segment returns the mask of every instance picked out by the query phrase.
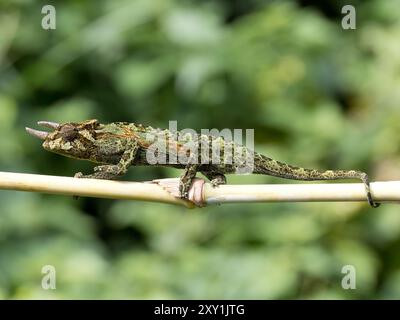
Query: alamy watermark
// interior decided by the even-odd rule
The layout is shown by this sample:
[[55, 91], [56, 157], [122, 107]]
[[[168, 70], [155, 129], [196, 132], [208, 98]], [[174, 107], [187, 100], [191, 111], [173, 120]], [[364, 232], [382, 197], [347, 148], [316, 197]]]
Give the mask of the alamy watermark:
[[41, 273], [45, 275], [42, 278], [41, 285], [44, 290], [55, 289], [56, 289], [56, 270], [54, 266], [50, 265], [46, 265], [42, 267], [41, 272]]
[[346, 290], [353, 289], [353, 290], [356, 289], [356, 268], [352, 265], [346, 265], [342, 267], [341, 273], [346, 275], [342, 278], [341, 284], [342, 288]]
[[169, 129], [155, 133], [151, 132], [147, 133], [146, 140], [149, 144], [146, 154], [146, 159], [148, 163], [153, 165], [180, 164], [218, 165], [219, 166], [230, 167], [233, 172], [240, 174], [248, 174], [253, 172], [254, 168], [254, 129], [246, 129], [244, 138], [242, 129], [225, 129], [221, 130], [215, 129], [201, 129], [199, 133], [192, 129], [187, 128], [179, 131], [177, 129], [177, 121], [169, 121]]
[[52, 30], [56, 29], [56, 10], [54, 6], [52, 5], [44, 5], [41, 10], [41, 13], [44, 14], [43, 19], [42, 17], [41, 25], [44, 30]]
[[346, 15], [342, 18], [341, 24], [343, 29], [345, 30], [354, 29], [352, 30], [356, 29], [356, 10], [354, 6], [350, 5], [346, 5], [342, 7], [341, 13]]
[[[41, 7], [41, 13], [45, 16], [43, 16], [41, 21], [41, 25], [44, 30], [56, 30], [56, 10], [54, 6], [48, 4]], [[352, 30], [356, 29], [356, 8], [352, 5], [344, 5], [341, 10], [341, 13], [344, 14], [341, 23], [342, 28], [345, 30], [353, 29]]]

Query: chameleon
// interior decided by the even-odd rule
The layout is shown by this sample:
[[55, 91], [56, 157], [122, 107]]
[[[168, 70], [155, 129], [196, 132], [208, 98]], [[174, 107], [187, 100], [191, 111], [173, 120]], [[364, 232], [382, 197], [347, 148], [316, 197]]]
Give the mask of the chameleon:
[[[43, 140], [42, 146], [45, 150], [75, 159], [86, 160], [99, 164], [94, 169], [93, 173], [86, 175], [79, 172], [74, 175], [78, 178], [115, 179], [124, 175], [130, 166], [147, 165], [155, 165], [168, 166], [184, 170], [179, 180], [179, 194], [181, 198], [187, 199], [189, 190], [197, 172], [201, 172], [216, 187], [227, 182], [225, 175], [237, 173], [238, 165], [235, 161], [235, 155], [232, 162], [222, 161], [205, 161], [201, 159], [198, 152], [185, 148], [185, 144], [191, 141], [192, 136], [152, 127], [134, 123], [122, 122], [114, 122], [107, 124], [102, 124], [96, 119], [79, 122], [60, 123], [45, 121], [38, 121], [39, 125], [52, 130], [51, 132], [25, 128], [29, 134]], [[309, 181], [347, 179], [359, 179], [364, 183], [368, 203], [375, 208], [381, 205], [373, 200], [371, 193], [368, 175], [364, 172], [355, 170], [328, 170], [308, 169], [294, 166], [275, 160], [257, 152], [252, 153], [253, 160], [252, 173], [273, 176], [287, 179]], [[241, 154], [247, 150], [244, 146], [220, 137], [199, 134], [195, 137], [200, 141], [210, 142], [210, 146], [217, 145], [222, 151], [236, 149]], [[169, 147], [160, 151], [167, 161], [161, 164], [149, 161], [148, 152], [156, 142], [162, 142]], [[168, 161], [179, 155], [185, 155], [177, 161]], [[205, 160], [210, 160], [210, 153]]]

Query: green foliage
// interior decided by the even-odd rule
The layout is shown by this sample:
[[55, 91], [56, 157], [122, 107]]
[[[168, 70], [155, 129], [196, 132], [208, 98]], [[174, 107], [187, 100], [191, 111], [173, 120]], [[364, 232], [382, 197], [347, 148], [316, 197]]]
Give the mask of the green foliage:
[[[169, 120], [177, 120], [179, 128], [255, 128], [256, 150], [282, 161], [306, 167], [356, 169], [368, 171], [374, 179], [399, 179], [400, 141], [400, 103], [398, 70], [400, 62], [400, 13], [396, 0], [357, 1], [357, 29], [345, 31], [341, 27], [340, 6], [331, 6], [336, 15], [325, 16], [317, 7], [302, 7], [295, 1], [251, 1], [241, 7], [228, 2], [161, 0], [66, 2], [56, 2], [57, 30], [41, 30], [41, 3], [32, 1], [1, 2], [0, 7], [0, 170], [72, 176], [77, 171], [90, 171], [93, 165], [48, 154], [23, 131], [24, 126], [33, 126], [37, 120], [70, 121], [97, 118], [102, 122], [129, 121], [167, 128]], [[400, 217], [396, 205], [385, 205], [375, 211], [360, 203], [272, 204], [227, 205], [193, 210], [151, 203], [89, 199], [72, 200], [68, 197], [1, 191], [0, 199], [0, 298], [256, 298], [400, 298], [399, 276]], [[178, 175], [179, 171], [154, 168], [130, 169], [129, 179], [140, 181]], [[57, 289], [46, 291], [41, 288], [41, 267], [50, 264], [57, 269]], [[343, 265], [355, 265], [357, 272], [357, 290], [342, 290]], [[271, 183], [284, 181], [262, 176], [228, 176], [229, 183]]]

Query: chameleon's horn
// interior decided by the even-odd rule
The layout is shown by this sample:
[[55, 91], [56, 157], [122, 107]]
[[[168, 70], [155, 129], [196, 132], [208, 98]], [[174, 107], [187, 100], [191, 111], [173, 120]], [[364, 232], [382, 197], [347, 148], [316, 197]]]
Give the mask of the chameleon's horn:
[[26, 130], [29, 134], [42, 140], [45, 140], [48, 134], [48, 132], [42, 131], [37, 130], [26, 127], [25, 130], [26, 128]]
[[55, 129], [55, 130], [59, 128], [60, 124], [55, 122], [44, 121], [41, 121], [37, 122], [39, 126], [40, 124], [41, 126], [53, 129]]

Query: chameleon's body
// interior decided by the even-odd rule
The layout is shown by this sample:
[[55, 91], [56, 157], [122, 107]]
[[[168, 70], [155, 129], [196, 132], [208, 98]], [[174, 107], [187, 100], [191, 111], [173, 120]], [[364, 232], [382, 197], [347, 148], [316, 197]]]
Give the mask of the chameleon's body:
[[[83, 178], [114, 179], [125, 174], [130, 166], [145, 165], [155, 165], [148, 161], [147, 153], [150, 147], [156, 143], [164, 142], [167, 147], [165, 153], [165, 162], [159, 165], [185, 169], [180, 181], [180, 191], [181, 197], [186, 198], [193, 179], [198, 171], [208, 178], [214, 186], [226, 183], [225, 174], [235, 173], [239, 165], [243, 165], [243, 159], [237, 159], [233, 156], [232, 161], [227, 163], [224, 159], [224, 150], [240, 150], [236, 154], [242, 154], [247, 151], [245, 147], [219, 137], [200, 135], [194, 137], [200, 141], [208, 141], [210, 146], [218, 145], [221, 151], [221, 161], [216, 162], [211, 159], [205, 162], [200, 156], [201, 152], [191, 154], [185, 146], [194, 138], [190, 135], [180, 135], [169, 131], [147, 127], [138, 124], [121, 122], [106, 124], [101, 124], [94, 120], [90, 120], [79, 123], [70, 123], [60, 124], [48, 122], [39, 122], [39, 124], [54, 129], [51, 133], [26, 128], [28, 132], [44, 140], [43, 146], [46, 150], [77, 159], [88, 160], [102, 165], [94, 167], [94, 173], [87, 175], [78, 172], [75, 176]], [[297, 180], [325, 180], [348, 179], [361, 179], [365, 185], [369, 203], [375, 207], [379, 205], [372, 200], [368, 178], [366, 173], [353, 170], [332, 170], [322, 171], [297, 167], [282, 163], [258, 153], [254, 152], [253, 157], [252, 173], [261, 174]], [[180, 158], [178, 162], [169, 161], [172, 156], [175, 160], [183, 151], [186, 157]], [[210, 149], [209, 156], [213, 153]]]

